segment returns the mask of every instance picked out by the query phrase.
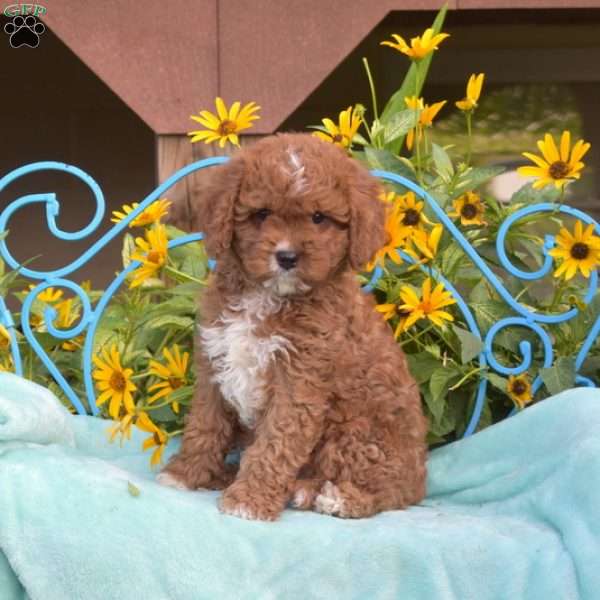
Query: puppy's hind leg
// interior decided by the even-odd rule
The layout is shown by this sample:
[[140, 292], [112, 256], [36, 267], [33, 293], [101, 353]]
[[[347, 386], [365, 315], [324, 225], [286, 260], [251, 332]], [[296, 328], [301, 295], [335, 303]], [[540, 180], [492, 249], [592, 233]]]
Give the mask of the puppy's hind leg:
[[298, 479], [293, 484], [291, 492], [291, 507], [300, 510], [307, 510], [311, 509], [318, 494], [325, 482], [321, 479]]

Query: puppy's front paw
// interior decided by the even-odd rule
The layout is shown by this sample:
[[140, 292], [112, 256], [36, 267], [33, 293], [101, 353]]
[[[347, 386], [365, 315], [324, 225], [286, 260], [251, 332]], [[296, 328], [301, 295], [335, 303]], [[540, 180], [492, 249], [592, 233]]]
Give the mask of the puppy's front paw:
[[185, 457], [177, 454], [167, 465], [156, 478], [157, 483], [179, 489], [195, 490], [200, 489], [219, 490], [224, 489], [235, 479], [235, 468], [228, 465], [218, 465], [204, 461], [201, 457]]
[[251, 520], [274, 521], [282, 511], [282, 506], [250, 489], [246, 483], [242, 482], [235, 482], [226, 489], [220, 501], [219, 509], [222, 513], [244, 519]]
[[183, 490], [188, 490], [190, 489], [184, 482], [180, 480], [174, 475], [170, 473], [163, 471], [156, 476], [156, 482], [163, 486], [172, 487], [176, 489]]

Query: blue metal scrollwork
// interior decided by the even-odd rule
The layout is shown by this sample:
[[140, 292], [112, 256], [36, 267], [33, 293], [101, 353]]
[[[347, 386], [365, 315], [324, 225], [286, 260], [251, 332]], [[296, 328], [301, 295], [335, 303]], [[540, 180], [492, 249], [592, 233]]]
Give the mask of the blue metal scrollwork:
[[[127, 276], [141, 264], [133, 261], [110, 284], [97, 304], [93, 308], [85, 291], [67, 277], [89, 261], [113, 239], [124, 231], [138, 215], [176, 183], [192, 172], [227, 162], [227, 157], [216, 157], [195, 162], [178, 171], [146, 197], [127, 217], [115, 225], [71, 263], [47, 272], [21, 266], [8, 249], [7, 238], [0, 240], [0, 255], [12, 269], [18, 269], [23, 276], [38, 282], [25, 299], [22, 307], [20, 328], [27, 342], [43, 363], [79, 413], [98, 414], [91, 371], [94, 336], [104, 310]], [[577, 307], [560, 314], [546, 314], [535, 311], [516, 300], [431, 195], [410, 180], [392, 173], [377, 170], [372, 173], [381, 179], [398, 184], [412, 191], [426, 202], [437, 218], [498, 294], [517, 315], [498, 321], [483, 335], [471, 310], [456, 288], [441, 273], [430, 267], [419, 266], [445, 285], [455, 299], [469, 329], [483, 344], [483, 351], [477, 356], [481, 370], [491, 368], [504, 375], [524, 373], [532, 364], [532, 349], [529, 341], [523, 340], [519, 345], [522, 361], [518, 366], [504, 366], [494, 357], [493, 343], [497, 334], [509, 327], [526, 328], [539, 338], [543, 352], [543, 366], [550, 367], [553, 361], [552, 339], [542, 325], [553, 325], [573, 319], [579, 312]], [[80, 300], [81, 312], [77, 323], [68, 329], [55, 328], [56, 311], [49, 307], [45, 308], [44, 321], [48, 332], [57, 339], [69, 339], [85, 333], [82, 358], [87, 408], [36, 339], [30, 324], [32, 303], [38, 294], [49, 287], [68, 289]], [[37, 171], [61, 171], [77, 177], [91, 189], [96, 205], [94, 216], [86, 227], [74, 232], [63, 231], [56, 222], [61, 207], [54, 193], [30, 194], [11, 202], [0, 215], [0, 232], [6, 231], [14, 213], [26, 206], [37, 203], [45, 204], [47, 228], [57, 239], [67, 241], [85, 239], [95, 232], [102, 221], [105, 211], [104, 197], [98, 184], [88, 175], [75, 167], [55, 162], [39, 162], [19, 168], [0, 179], [0, 192], [16, 179]], [[600, 227], [591, 217], [573, 208], [548, 204], [538, 204], [518, 210], [503, 222], [499, 230], [496, 243], [498, 257], [503, 268], [513, 276], [523, 280], [537, 280], [547, 275], [552, 267], [552, 259], [547, 252], [554, 246], [554, 236], [547, 236], [542, 250], [544, 257], [542, 266], [536, 271], [523, 271], [511, 263], [505, 251], [506, 236], [512, 225], [531, 214], [542, 212], [560, 212], [576, 217], [585, 223], [593, 223], [599, 235]], [[22, 374], [22, 364], [17, 337], [17, 329], [2, 297], [0, 297], [0, 323], [8, 330], [15, 371]], [[474, 407], [464, 435], [468, 436], [475, 431], [485, 403], [487, 379], [481, 375], [476, 394]], [[600, 331], [600, 317], [594, 324], [576, 358], [576, 370], [580, 369]], [[585, 304], [591, 302], [597, 291], [598, 277], [593, 271], [584, 299]], [[169, 242], [171, 248], [202, 239], [202, 233], [196, 233]], [[384, 271], [377, 265], [363, 290], [372, 291]], [[577, 385], [596, 386], [591, 379], [577, 374]], [[411, 256], [398, 249], [405, 262], [416, 263]], [[539, 375], [532, 384], [534, 392], [542, 383]]]

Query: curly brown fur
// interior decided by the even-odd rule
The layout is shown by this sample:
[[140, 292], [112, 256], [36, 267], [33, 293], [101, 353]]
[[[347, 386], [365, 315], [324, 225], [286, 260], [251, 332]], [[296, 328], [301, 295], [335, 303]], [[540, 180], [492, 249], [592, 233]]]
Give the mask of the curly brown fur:
[[[202, 300], [198, 347], [198, 387], [183, 436], [182, 448], [158, 477], [163, 483], [187, 488], [225, 489], [219, 506], [223, 512], [243, 518], [275, 520], [288, 503], [295, 507], [348, 518], [366, 517], [383, 510], [402, 508], [421, 500], [425, 493], [426, 426], [417, 386], [409, 373], [405, 357], [391, 335], [390, 329], [375, 311], [373, 297], [361, 292], [355, 273], [384, 242], [384, 212], [375, 178], [338, 148], [305, 134], [283, 134], [265, 139], [239, 153], [218, 171], [197, 209], [209, 253], [217, 259], [217, 269]], [[224, 464], [227, 452], [241, 443], [246, 445], [237, 474]], [[295, 252], [297, 263], [287, 270], [277, 262], [276, 252]]]

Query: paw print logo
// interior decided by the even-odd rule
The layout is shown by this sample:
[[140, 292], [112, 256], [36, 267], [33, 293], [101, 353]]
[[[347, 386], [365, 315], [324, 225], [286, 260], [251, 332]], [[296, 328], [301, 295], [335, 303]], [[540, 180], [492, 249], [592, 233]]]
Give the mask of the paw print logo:
[[46, 27], [31, 14], [26, 17], [20, 16], [16, 16], [9, 22], [5, 25], [4, 30], [10, 37], [10, 43], [11, 47], [16, 48], [23, 46], [27, 46], [35, 49], [39, 44], [39, 36], [45, 32]]

